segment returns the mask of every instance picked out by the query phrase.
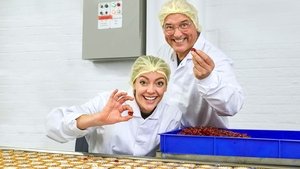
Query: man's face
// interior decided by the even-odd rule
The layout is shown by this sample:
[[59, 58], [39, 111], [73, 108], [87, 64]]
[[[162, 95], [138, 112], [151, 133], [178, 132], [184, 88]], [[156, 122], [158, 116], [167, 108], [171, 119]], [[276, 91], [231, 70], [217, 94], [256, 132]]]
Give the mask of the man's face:
[[198, 37], [198, 33], [196, 28], [194, 24], [190, 19], [190, 18], [183, 14], [169, 14], [165, 19], [164, 26], [163, 24], [163, 29], [165, 37], [165, 39], [170, 46], [174, 49], [178, 56], [181, 61], [188, 53], [193, 46], [196, 41]]

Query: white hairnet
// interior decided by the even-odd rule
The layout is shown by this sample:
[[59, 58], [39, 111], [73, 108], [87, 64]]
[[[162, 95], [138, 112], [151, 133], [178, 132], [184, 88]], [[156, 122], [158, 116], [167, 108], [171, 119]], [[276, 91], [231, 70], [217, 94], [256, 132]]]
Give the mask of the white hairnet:
[[130, 83], [133, 87], [133, 85], [135, 81], [141, 74], [151, 72], [157, 72], [161, 74], [165, 77], [168, 82], [170, 74], [170, 69], [168, 65], [165, 61], [160, 58], [148, 55], [146, 56], [141, 56], [137, 58], [132, 67], [131, 74]]
[[161, 26], [163, 26], [165, 19], [168, 15], [178, 13], [183, 14], [190, 18], [196, 27], [199, 33], [201, 30], [201, 28], [198, 19], [198, 12], [196, 8], [185, 0], [169, 0], [163, 5], [159, 13], [159, 17]]

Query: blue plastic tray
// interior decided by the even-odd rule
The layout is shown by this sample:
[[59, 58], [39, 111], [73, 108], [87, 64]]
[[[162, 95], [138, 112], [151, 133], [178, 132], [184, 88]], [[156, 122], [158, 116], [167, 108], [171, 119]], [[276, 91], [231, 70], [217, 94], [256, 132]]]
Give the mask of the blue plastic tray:
[[181, 130], [177, 130], [160, 134], [161, 143], [160, 144], [160, 148], [162, 153], [171, 154], [187, 154], [208, 155], [231, 156], [249, 157], [270, 158], [281, 158], [296, 159], [300, 159], [300, 131], [269, 130], [251, 130], [233, 129], [229, 129], [233, 131], [246, 134], [252, 138], [217, 137], [209, 136], [201, 136], [181, 135], [177, 133]]

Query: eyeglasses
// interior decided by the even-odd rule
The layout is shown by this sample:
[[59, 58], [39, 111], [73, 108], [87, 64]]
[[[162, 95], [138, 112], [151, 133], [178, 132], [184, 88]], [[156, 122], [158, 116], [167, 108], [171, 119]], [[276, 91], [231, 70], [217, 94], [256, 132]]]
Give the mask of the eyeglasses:
[[178, 28], [179, 31], [183, 32], [187, 32], [190, 27], [191, 27], [192, 23], [188, 21], [185, 21], [181, 23], [177, 26], [171, 24], [167, 24], [163, 25], [163, 28], [165, 32], [169, 35], [173, 34], [175, 33], [175, 29]]

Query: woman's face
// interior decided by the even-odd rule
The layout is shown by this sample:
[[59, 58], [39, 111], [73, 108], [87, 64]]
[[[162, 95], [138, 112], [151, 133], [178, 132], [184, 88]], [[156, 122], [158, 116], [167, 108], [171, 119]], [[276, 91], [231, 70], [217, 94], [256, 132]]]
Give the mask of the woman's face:
[[160, 73], [156, 72], [149, 72], [147, 73], [141, 74], [135, 81], [134, 85], [135, 95], [135, 99], [141, 110], [141, 112], [146, 113], [150, 113], [154, 110], [157, 105], [161, 100], [165, 91], [166, 91], [167, 87], [167, 82], [165, 78], [165, 76]]
[[197, 29], [192, 21], [186, 15], [182, 14], [169, 14], [165, 19], [163, 29], [165, 37], [165, 39], [170, 46], [174, 49], [178, 56], [181, 61], [189, 52], [191, 48], [192, 48], [198, 37], [198, 34]]

